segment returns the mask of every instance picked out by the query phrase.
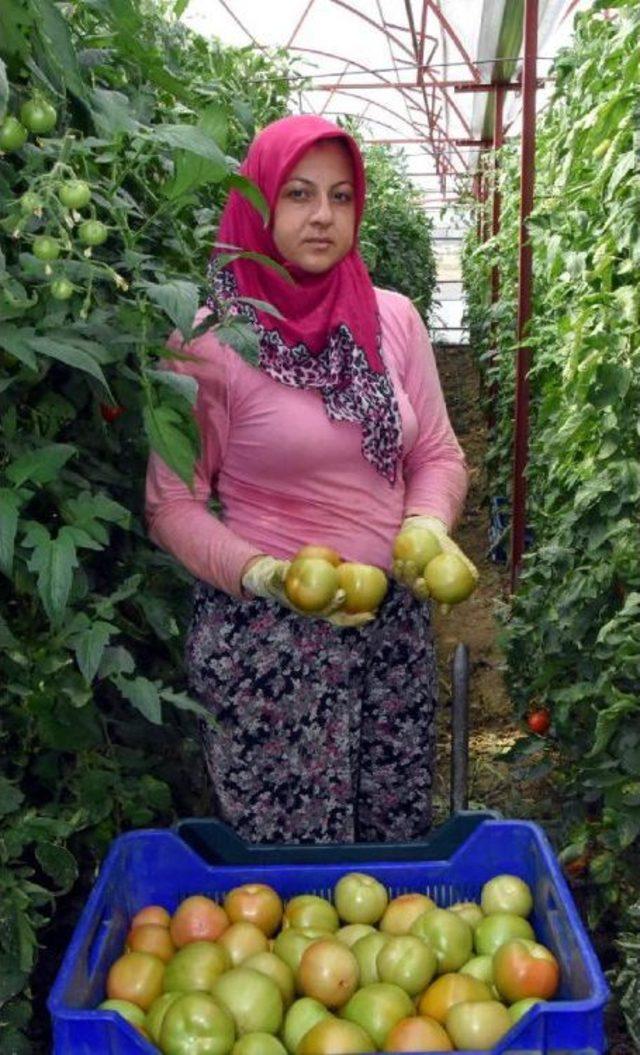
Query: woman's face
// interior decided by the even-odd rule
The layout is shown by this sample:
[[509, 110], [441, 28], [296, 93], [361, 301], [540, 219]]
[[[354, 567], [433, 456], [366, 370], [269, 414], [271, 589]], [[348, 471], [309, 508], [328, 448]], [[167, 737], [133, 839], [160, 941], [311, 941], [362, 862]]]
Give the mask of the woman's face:
[[280, 190], [274, 213], [273, 236], [277, 248], [285, 260], [311, 273], [323, 274], [345, 257], [353, 245], [355, 228], [355, 196], [353, 165], [348, 150], [335, 142], [320, 142], [308, 150], [294, 168]]

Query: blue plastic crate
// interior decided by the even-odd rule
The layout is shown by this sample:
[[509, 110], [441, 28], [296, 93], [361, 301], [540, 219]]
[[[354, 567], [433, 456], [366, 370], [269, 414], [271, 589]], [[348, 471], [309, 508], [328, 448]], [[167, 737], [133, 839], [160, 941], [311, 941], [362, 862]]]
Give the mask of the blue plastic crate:
[[423, 891], [445, 907], [459, 900], [478, 899], [483, 882], [501, 872], [516, 874], [530, 884], [535, 899], [532, 922], [539, 939], [554, 951], [563, 969], [558, 1000], [533, 1008], [494, 1049], [494, 1055], [562, 1055], [568, 1053], [599, 1055], [605, 1051], [604, 1012], [609, 993], [602, 971], [546, 836], [536, 824], [519, 821], [483, 820], [469, 835], [468, 828], [459, 846], [444, 860], [384, 860], [385, 845], [378, 846], [379, 860], [349, 859], [347, 846], [341, 863], [322, 863], [322, 849], [335, 853], [335, 847], [316, 847], [313, 864], [208, 864], [175, 832], [159, 830], [138, 831], [115, 840], [73, 935], [49, 999], [54, 1033], [54, 1055], [148, 1055], [157, 1050], [115, 1013], [91, 1011], [104, 997], [105, 978], [110, 965], [121, 952], [131, 916], [147, 903], [160, 903], [172, 912], [185, 896], [200, 892], [218, 899], [234, 886], [247, 882], [269, 882], [285, 899], [305, 891], [328, 896], [340, 876], [350, 870], [366, 870], [388, 886], [391, 896], [410, 891]]
[[[511, 508], [509, 500], [502, 496], [493, 496], [490, 500], [489, 536], [490, 558], [495, 564], [506, 564], [508, 559], [509, 530], [511, 515]], [[526, 527], [524, 540], [525, 550], [530, 549], [533, 544], [534, 537], [532, 528]]]

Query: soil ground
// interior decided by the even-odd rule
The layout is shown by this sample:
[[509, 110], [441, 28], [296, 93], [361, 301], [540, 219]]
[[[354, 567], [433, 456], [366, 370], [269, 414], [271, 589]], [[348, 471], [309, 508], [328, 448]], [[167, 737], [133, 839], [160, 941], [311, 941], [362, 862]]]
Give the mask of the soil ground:
[[[439, 370], [451, 421], [466, 455], [470, 471], [470, 486], [463, 517], [456, 529], [454, 537], [481, 572], [478, 588], [470, 599], [444, 616], [435, 614], [435, 629], [439, 660], [440, 704], [438, 738], [438, 761], [434, 805], [435, 823], [449, 816], [451, 693], [451, 662], [456, 645], [461, 641], [469, 647], [470, 669], [469, 696], [469, 808], [497, 809], [504, 817], [532, 819], [551, 829], [559, 807], [550, 782], [543, 777], [537, 778], [530, 772], [524, 781], [522, 771], [499, 757], [523, 735], [521, 723], [516, 719], [503, 676], [504, 662], [497, 640], [499, 631], [498, 608], [508, 598], [509, 578], [506, 566], [494, 563], [489, 556], [489, 510], [485, 460], [487, 433], [481, 406], [479, 379], [470, 351], [465, 347], [447, 346], [436, 350]], [[619, 1006], [613, 999], [606, 1015], [608, 1055], [638, 1055], [639, 1049], [630, 1041]], [[604, 969], [615, 965], [617, 959], [611, 933], [602, 927], [591, 936]], [[579, 909], [589, 893], [572, 882], [573, 890]]]
[[443, 616], [435, 613], [435, 628], [439, 659], [441, 700], [439, 740], [440, 745], [436, 808], [440, 815], [449, 813], [449, 745], [451, 662], [457, 644], [462, 641], [469, 648], [470, 670], [469, 702], [470, 708], [469, 779], [469, 801], [475, 807], [495, 808], [513, 815], [506, 805], [514, 796], [512, 767], [498, 760], [498, 755], [512, 745], [520, 733], [503, 680], [502, 657], [496, 641], [499, 628], [496, 616], [497, 606], [508, 589], [509, 580], [505, 566], [493, 562], [489, 555], [489, 518], [486, 476], [484, 466], [487, 439], [485, 423], [480, 404], [479, 380], [468, 349], [453, 346], [438, 351], [438, 365], [452, 424], [466, 454], [470, 472], [470, 486], [463, 517], [455, 532], [456, 540], [478, 568], [480, 575], [478, 588], [470, 600]]

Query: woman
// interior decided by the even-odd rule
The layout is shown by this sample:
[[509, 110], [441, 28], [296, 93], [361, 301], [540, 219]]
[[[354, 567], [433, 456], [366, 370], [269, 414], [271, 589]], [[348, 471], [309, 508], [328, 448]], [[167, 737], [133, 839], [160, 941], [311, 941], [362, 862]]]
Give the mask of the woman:
[[[443, 547], [458, 549], [447, 534], [461, 512], [467, 481], [464, 458], [448, 420], [430, 342], [416, 310], [405, 296], [374, 288], [356, 246], [366, 191], [363, 164], [356, 142], [336, 126], [316, 116], [292, 116], [271, 124], [255, 138], [241, 171], [261, 188], [272, 213], [268, 226], [245, 199], [233, 191], [221, 221], [217, 242], [268, 255], [291, 276], [245, 258], [210, 268], [211, 294], [199, 322], [224, 298], [241, 297], [237, 308], [259, 335], [259, 367], [252, 367], [210, 331], [183, 348], [176, 333], [169, 343], [197, 360], [173, 362], [173, 368], [199, 380], [196, 414], [202, 440], [193, 493], [153, 454], [147, 476], [147, 511], [151, 537], [197, 576], [192, 617], [185, 659], [191, 691], [215, 715], [215, 726], [203, 729], [205, 756], [213, 784], [215, 812], [249, 841], [305, 841], [408, 840], [424, 834], [430, 826], [436, 679], [428, 606], [395, 582], [377, 615], [349, 616], [337, 609], [310, 619], [290, 608], [282, 588], [288, 561], [304, 543], [333, 546], [344, 558], [390, 568], [393, 542], [410, 517], [420, 517], [440, 535]], [[206, 508], [213, 491], [222, 505], [219, 519]]]

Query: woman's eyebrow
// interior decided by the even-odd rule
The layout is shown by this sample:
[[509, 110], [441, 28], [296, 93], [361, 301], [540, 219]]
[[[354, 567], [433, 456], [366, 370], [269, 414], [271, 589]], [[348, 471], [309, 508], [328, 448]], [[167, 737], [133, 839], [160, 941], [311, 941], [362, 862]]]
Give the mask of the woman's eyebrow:
[[[315, 185], [315, 181], [299, 176], [293, 175], [287, 180], [285, 185], [291, 182], [297, 181], [302, 182], [311, 186]], [[343, 184], [347, 184], [353, 186], [353, 181], [347, 179], [343, 179], [345, 180], [340, 180], [333, 184], [334, 187], [339, 186]]]

